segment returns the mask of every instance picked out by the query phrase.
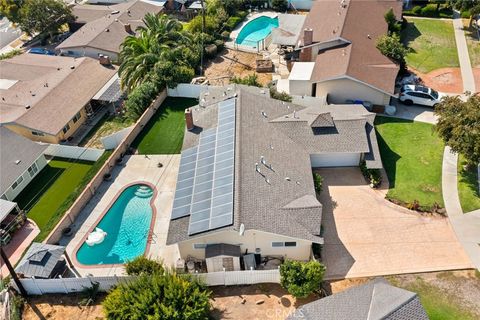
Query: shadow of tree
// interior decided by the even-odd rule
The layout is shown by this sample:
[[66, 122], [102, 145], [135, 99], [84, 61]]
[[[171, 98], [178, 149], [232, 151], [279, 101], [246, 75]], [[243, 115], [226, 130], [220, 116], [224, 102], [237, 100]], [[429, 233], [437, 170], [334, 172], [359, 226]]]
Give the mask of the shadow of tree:
[[403, 29], [401, 33], [401, 39], [403, 44], [411, 50], [414, 50], [410, 48], [410, 43], [415, 41], [415, 39], [416, 39], [422, 35], [422, 34], [419, 30], [415, 25], [414, 21], [408, 22], [410, 21], [406, 20], [406, 25], [404, 29]]

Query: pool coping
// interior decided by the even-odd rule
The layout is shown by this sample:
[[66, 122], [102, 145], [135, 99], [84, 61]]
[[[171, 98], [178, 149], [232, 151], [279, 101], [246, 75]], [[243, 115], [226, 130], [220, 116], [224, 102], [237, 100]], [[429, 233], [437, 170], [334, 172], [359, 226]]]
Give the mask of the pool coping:
[[123, 192], [128, 188], [134, 185], [141, 184], [149, 186], [153, 191], [152, 197], [150, 201], [150, 205], [152, 209], [152, 217], [150, 225], [148, 234], [147, 243], [143, 256], [147, 258], [150, 248], [151, 244], [149, 240], [152, 235], [155, 224], [157, 212], [154, 202], [158, 194], [156, 186], [149, 182], [142, 180], [144, 181], [137, 181], [129, 183], [122, 187], [115, 195], [110, 201], [106, 207], [81, 239], [74, 248], [72, 257], [71, 257], [73, 264], [87, 269], [102, 268], [110, 268], [120, 266], [124, 266], [126, 263], [109, 264], [105, 264], [87, 265], [80, 263], [77, 259], [77, 255], [78, 251], [85, 241], [88, 236], [98, 225], [108, 211], [116, 201]]

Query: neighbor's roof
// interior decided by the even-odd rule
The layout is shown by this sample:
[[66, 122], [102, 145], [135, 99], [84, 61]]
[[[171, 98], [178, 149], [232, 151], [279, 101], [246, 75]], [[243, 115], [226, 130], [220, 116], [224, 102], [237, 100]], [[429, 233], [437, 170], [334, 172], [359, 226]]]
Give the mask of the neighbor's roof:
[[17, 207], [17, 203], [2, 199], [0, 199], [0, 223], [4, 220], [7, 215], [15, 208]]
[[306, 15], [296, 14], [278, 14], [279, 27], [272, 29], [272, 41], [274, 44], [295, 46], [301, 33], [302, 27], [306, 19]]
[[241, 253], [239, 245], [235, 245], [229, 244], [222, 243], [218, 244], [213, 244], [207, 245], [206, 249], [205, 250], [205, 257], [207, 258], [211, 258], [224, 255], [228, 256], [239, 257], [240, 257]]
[[0, 195], [4, 194], [7, 190], [15, 181], [23, 173], [42, 155], [47, 146], [36, 143], [24, 137], [19, 135], [0, 125], [0, 178]]
[[9, 59], [0, 61], [0, 78], [4, 79], [17, 80], [15, 84], [7, 89], [0, 89], [0, 123], [14, 123], [35, 130], [54, 135], [58, 133], [72, 117], [86, 105], [90, 100], [116, 73], [116, 67], [100, 65], [97, 60], [90, 58], [77, 58], [31, 54], [26, 53]]
[[315, 301], [304, 305], [287, 317], [288, 320], [300, 319], [315, 320], [331, 319], [340, 320], [348, 320], [352, 319], [363, 320], [399, 320], [403, 319], [414, 320], [427, 320], [429, 319], [416, 293], [395, 287], [389, 284], [383, 279], [377, 279], [367, 283]]
[[[68, 38], [56, 47], [57, 50], [64, 49], [82, 47], [89, 47], [116, 53], [120, 53], [120, 46], [124, 39], [130, 34], [126, 32], [124, 24], [130, 24], [133, 34], [138, 26], [144, 25], [142, 20], [147, 13], [159, 13], [164, 6], [152, 4], [155, 2], [145, 2], [140, 0], [136, 0], [106, 7], [110, 10], [107, 10], [101, 16], [97, 9], [91, 10], [92, 5], [81, 5], [74, 7], [73, 13], [79, 16], [80, 21], [88, 22]], [[89, 15], [93, 16], [90, 19]]]
[[384, 15], [391, 7], [399, 18], [401, 15], [402, 1], [390, 0], [365, 1], [361, 0], [346, 0], [343, 8], [339, 1], [320, 0], [315, 1], [307, 17], [303, 28], [313, 28], [313, 43], [321, 43], [339, 39], [343, 41], [343, 45], [321, 51], [316, 58], [316, 64], [311, 80], [315, 82], [319, 82], [348, 76], [389, 94], [393, 94], [395, 81], [399, 68], [393, 61], [383, 55], [376, 47], [376, 39], [387, 33], [387, 25], [384, 19]]
[[[228, 91], [224, 88], [208, 88], [208, 98], [213, 104], [204, 103], [207, 96], [203, 95], [200, 100], [207, 107], [195, 107], [192, 112], [195, 125], [203, 131], [216, 126], [217, 118], [217, 103], [226, 99], [236, 99], [236, 129], [234, 199], [234, 220], [233, 225], [195, 235], [188, 235], [189, 216], [170, 221], [167, 243], [171, 244], [215, 232], [226, 230], [239, 230], [241, 223], [248, 230], [257, 230], [322, 243], [323, 239], [319, 236], [322, 212], [321, 204], [317, 200], [313, 184], [310, 154], [325, 152], [370, 152], [370, 143], [367, 131], [375, 116], [359, 105], [304, 107], [272, 99], [268, 95], [268, 90], [242, 86], [230, 86], [233, 90]], [[188, 149], [198, 144], [199, 133], [195, 130], [185, 132], [183, 150]], [[272, 166], [272, 170], [261, 164], [261, 171], [265, 177], [255, 171], [255, 164], [260, 162], [262, 155], [268, 165]], [[381, 164], [379, 153], [374, 160]]]
[[15, 269], [16, 273], [20, 273], [27, 277], [49, 278], [57, 265], [58, 261], [62, 259], [62, 256], [65, 251], [65, 247], [34, 242], [25, 254]]

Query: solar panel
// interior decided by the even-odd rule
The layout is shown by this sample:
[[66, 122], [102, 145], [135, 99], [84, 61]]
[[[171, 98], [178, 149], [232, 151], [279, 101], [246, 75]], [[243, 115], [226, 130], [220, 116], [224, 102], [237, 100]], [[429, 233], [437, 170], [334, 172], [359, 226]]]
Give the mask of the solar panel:
[[195, 147], [184, 150], [181, 155], [180, 165], [174, 201], [173, 206], [171, 219], [177, 219], [189, 215], [191, 210], [191, 203], [193, 187], [193, 183], [194, 179], [198, 148], [195, 145]]

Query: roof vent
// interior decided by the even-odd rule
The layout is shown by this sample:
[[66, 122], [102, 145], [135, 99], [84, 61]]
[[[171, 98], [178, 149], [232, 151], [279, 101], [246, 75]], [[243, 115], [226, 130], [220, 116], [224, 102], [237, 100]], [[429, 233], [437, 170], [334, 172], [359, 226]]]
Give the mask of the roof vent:
[[121, 12], [119, 10], [115, 10], [110, 13], [112, 14], [117, 14]]
[[16, 160], [15, 163], [17, 165], [21, 163], [21, 160]]
[[370, 39], [371, 39], [371, 35], [369, 34], [367, 34], [367, 38]]
[[267, 178], [265, 178], [265, 182], [270, 185], [271, 185], [271, 183], [269, 179]]
[[31, 106], [30, 105], [26, 105], [25, 108], [26, 110], [27, 108], [27, 110], [31, 108]]
[[110, 31], [108, 27], [107, 29], [106, 27], [105, 32], [109, 32]]
[[267, 118], [267, 114], [263, 111], [261, 113], [263, 117]]
[[62, 69], [59, 67], [57, 67], [57, 71], [60, 71]]
[[287, 181], [291, 181], [291, 178], [289, 177], [285, 177], [286, 182]]
[[75, 69], [75, 66], [71, 65], [70, 68], [70, 69], [74, 70], [72, 69]]

